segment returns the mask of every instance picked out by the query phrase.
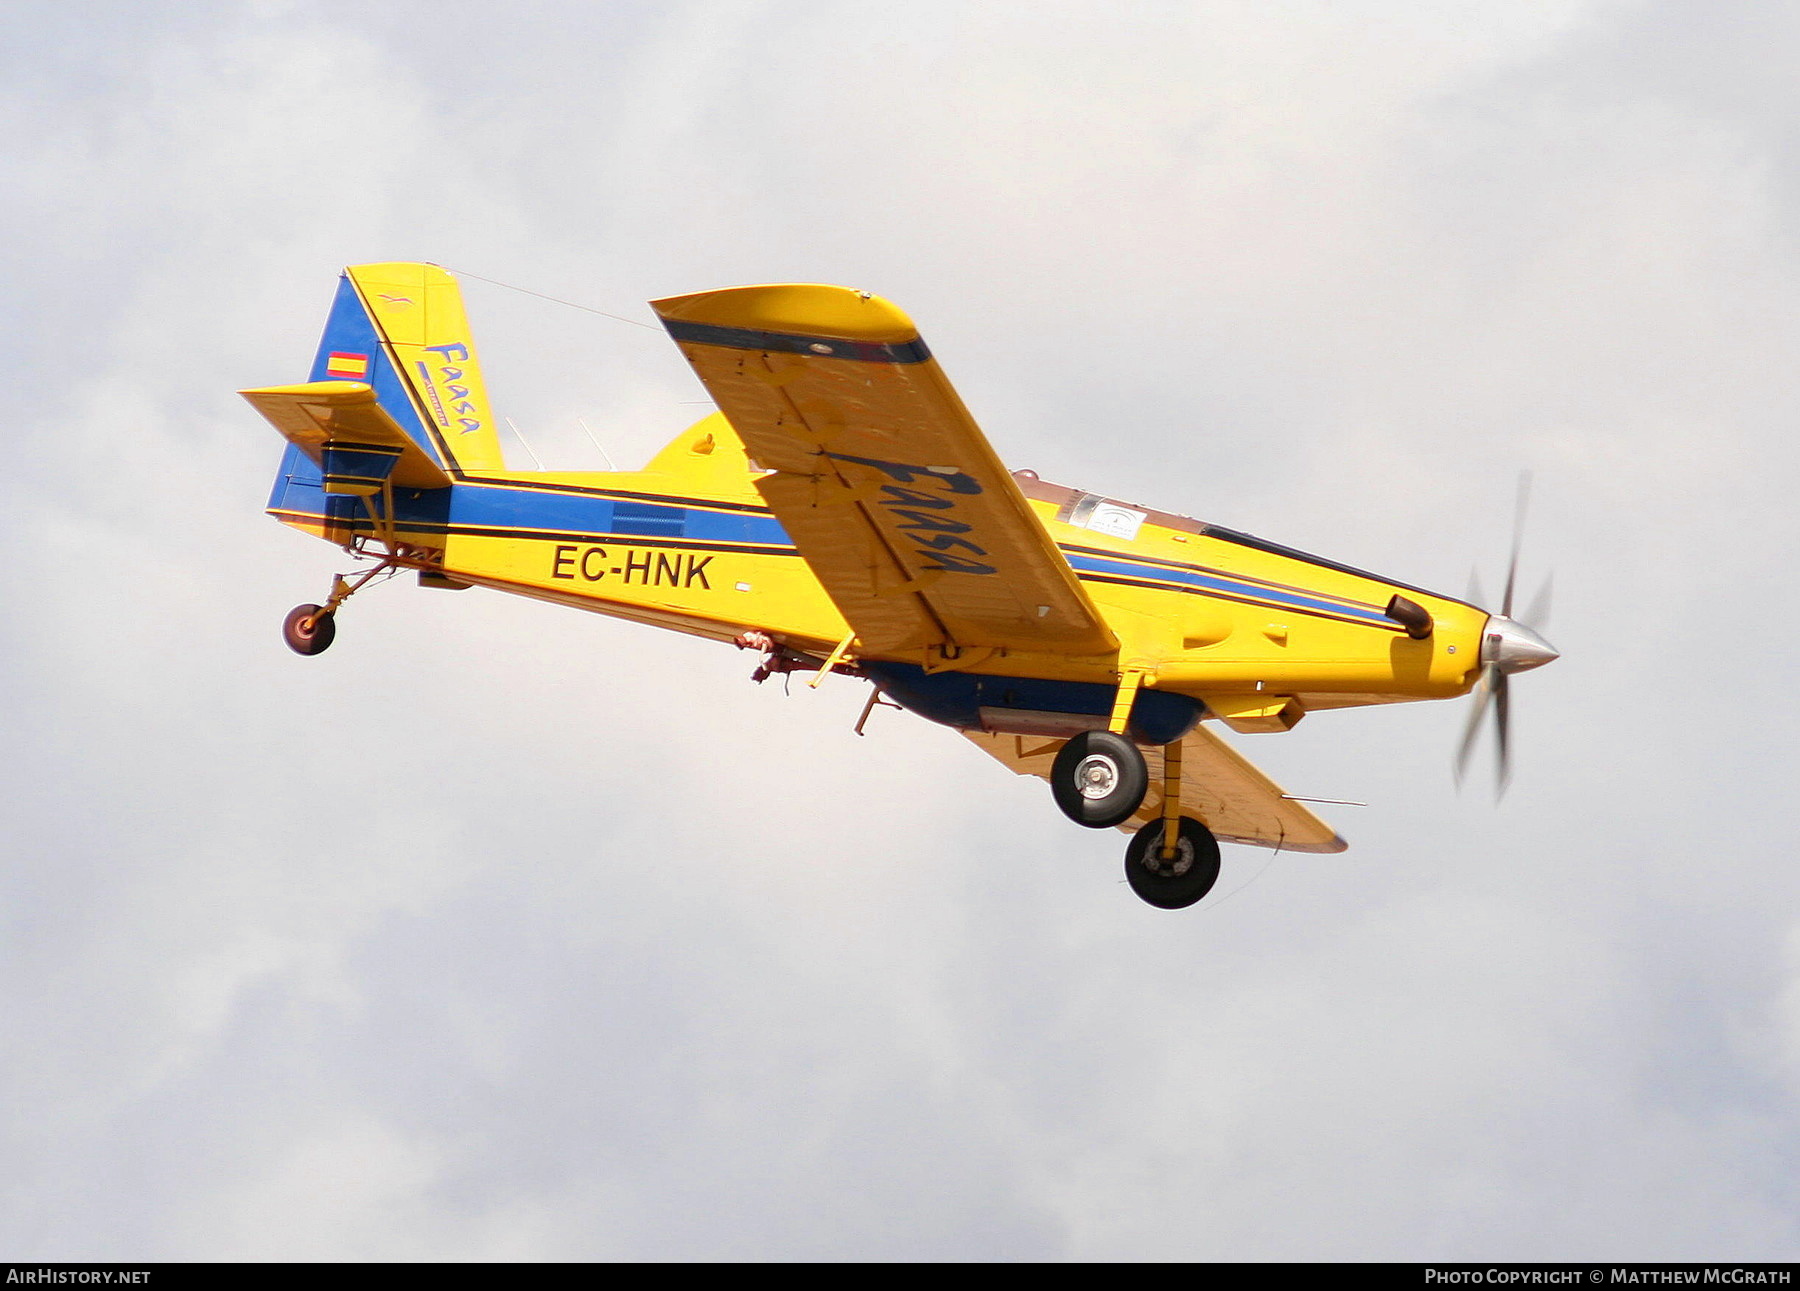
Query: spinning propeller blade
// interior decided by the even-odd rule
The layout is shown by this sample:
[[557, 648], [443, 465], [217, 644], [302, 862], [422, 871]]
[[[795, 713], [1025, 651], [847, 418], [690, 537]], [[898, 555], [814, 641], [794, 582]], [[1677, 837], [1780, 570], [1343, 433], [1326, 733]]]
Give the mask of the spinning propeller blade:
[[[1532, 628], [1512, 616], [1525, 518], [1530, 488], [1530, 476], [1527, 471], [1520, 476], [1511, 551], [1499, 613], [1491, 614], [1484, 631], [1481, 655], [1482, 670], [1474, 688], [1474, 703], [1453, 763], [1459, 786], [1486, 715], [1493, 711], [1496, 740], [1496, 797], [1503, 795], [1511, 776], [1511, 712], [1509, 686], [1511, 675], [1539, 667], [1560, 657], [1557, 651]], [[1552, 582], [1547, 577], [1524, 617], [1540, 624], [1548, 616]], [[1471, 574], [1471, 599], [1478, 605], [1479, 584]]]
[[1534, 596], [1521, 619], [1541, 629], [1548, 626], [1552, 610], [1553, 588], [1553, 575], [1547, 575], [1544, 582]]
[[1484, 667], [1473, 689], [1471, 706], [1454, 762], [1456, 778], [1460, 785], [1492, 695], [1492, 688], [1490, 682], [1491, 670]]

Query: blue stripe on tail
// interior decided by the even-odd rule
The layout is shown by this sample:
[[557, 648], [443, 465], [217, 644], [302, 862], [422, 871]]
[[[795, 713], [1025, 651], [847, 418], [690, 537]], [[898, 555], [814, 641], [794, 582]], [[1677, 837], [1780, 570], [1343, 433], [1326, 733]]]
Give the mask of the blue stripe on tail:
[[[381, 343], [380, 334], [361, 301], [347, 273], [342, 276], [308, 381], [353, 379], [372, 385], [381, 406], [440, 468], [446, 464], [438, 443], [418, 416], [406, 384]], [[350, 377], [341, 367], [333, 371], [333, 355], [348, 355], [367, 359], [367, 375]]]

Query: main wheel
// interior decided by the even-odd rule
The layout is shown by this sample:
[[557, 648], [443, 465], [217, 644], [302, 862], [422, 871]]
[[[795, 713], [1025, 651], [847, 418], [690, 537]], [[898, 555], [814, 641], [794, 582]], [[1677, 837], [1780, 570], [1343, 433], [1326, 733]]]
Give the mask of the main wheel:
[[1161, 855], [1164, 829], [1162, 820], [1153, 820], [1133, 835], [1128, 845], [1125, 862], [1126, 877], [1135, 894], [1150, 905], [1164, 909], [1181, 909], [1197, 903], [1212, 889], [1220, 873], [1220, 853], [1217, 841], [1204, 824], [1191, 817], [1181, 817], [1175, 854], [1167, 860]]
[[317, 655], [329, 647], [335, 636], [334, 615], [315, 604], [301, 604], [290, 611], [283, 624], [283, 637], [289, 648], [302, 655]]
[[1109, 828], [1127, 821], [1143, 802], [1148, 782], [1145, 760], [1136, 745], [1122, 736], [1103, 730], [1082, 732], [1067, 741], [1055, 759], [1050, 780], [1057, 806], [1073, 821], [1089, 828]]

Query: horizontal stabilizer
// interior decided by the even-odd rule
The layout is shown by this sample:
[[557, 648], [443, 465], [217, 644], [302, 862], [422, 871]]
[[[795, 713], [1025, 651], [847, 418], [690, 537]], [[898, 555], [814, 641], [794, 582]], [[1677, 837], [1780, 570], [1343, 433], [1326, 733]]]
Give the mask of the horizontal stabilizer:
[[271, 424], [322, 468], [327, 493], [370, 493], [379, 489], [383, 480], [390, 478], [395, 485], [415, 489], [447, 488], [453, 482], [380, 405], [373, 387], [359, 381], [329, 381], [247, 390], [240, 392]]

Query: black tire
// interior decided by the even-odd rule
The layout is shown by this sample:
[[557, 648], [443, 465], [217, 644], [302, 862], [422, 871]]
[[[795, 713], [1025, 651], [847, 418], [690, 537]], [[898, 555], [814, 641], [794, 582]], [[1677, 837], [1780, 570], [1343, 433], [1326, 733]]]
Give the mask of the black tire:
[[1134, 892], [1145, 902], [1160, 909], [1183, 909], [1200, 901], [1214, 887], [1220, 872], [1220, 847], [1210, 830], [1196, 818], [1182, 817], [1174, 862], [1166, 864], [1161, 856], [1164, 827], [1162, 820], [1153, 820], [1133, 835], [1126, 850], [1125, 868], [1127, 879]]
[[1056, 803], [1069, 819], [1088, 828], [1109, 828], [1122, 824], [1136, 812], [1144, 798], [1148, 783], [1146, 764], [1137, 746], [1123, 736], [1100, 730], [1083, 732], [1068, 740], [1056, 756], [1050, 779]]
[[320, 654], [330, 646], [335, 636], [334, 615], [323, 611], [321, 606], [314, 604], [301, 604], [290, 611], [283, 624], [283, 637], [289, 648], [301, 655], [309, 656]]

